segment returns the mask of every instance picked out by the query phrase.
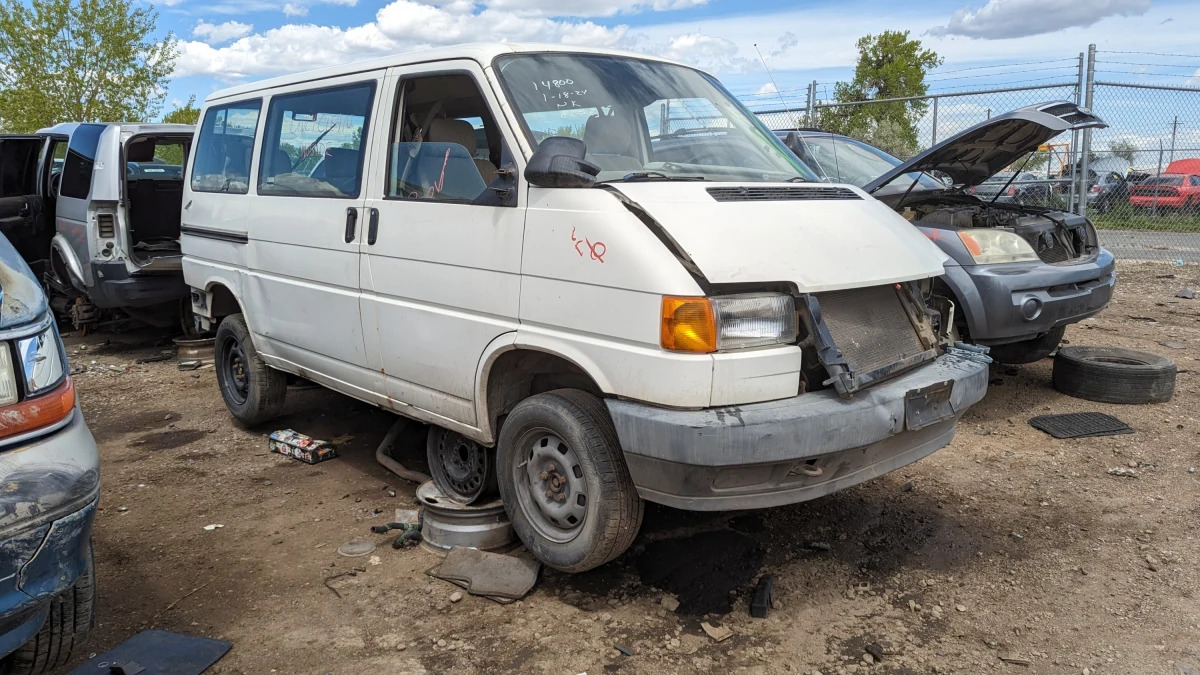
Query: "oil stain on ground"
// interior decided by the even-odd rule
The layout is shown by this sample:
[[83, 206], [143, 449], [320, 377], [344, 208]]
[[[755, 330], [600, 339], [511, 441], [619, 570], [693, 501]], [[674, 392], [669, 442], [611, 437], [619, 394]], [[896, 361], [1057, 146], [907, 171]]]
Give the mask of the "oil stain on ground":
[[763, 561], [763, 548], [756, 540], [743, 534], [728, 530], [715, 530], [697, 533], [686, 537], [660, 540], [647, 544], [636, 564], [642, 583], [672, 593], [680, 601], [679, 614], [700, 615], [712, 613], [728, 613], [731, 609], [730, 591], [741, 589], [757, 576]]

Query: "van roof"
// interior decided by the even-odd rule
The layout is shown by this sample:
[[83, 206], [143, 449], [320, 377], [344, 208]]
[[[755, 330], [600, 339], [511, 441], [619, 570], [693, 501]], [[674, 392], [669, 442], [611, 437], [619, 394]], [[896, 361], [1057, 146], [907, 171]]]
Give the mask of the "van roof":
[[[193, 134], [195, 129], [194, 125], [165, 123], [96, 123], [108, 126], [116, 124], [121, 127], [123, 137], [140, 134], [170, 134], [189, 135]], [[63, 122], [51, 127], [40, 129], [36, 133], [40, 135], [62, 135], [69, 136], [83, 123], [77, 122]]]
[[672, 63], [679, 63], [671, 60], [628, 51], [560, 44], [487, 42], [456, 45], [395, 54], [368, 60], [332, 66], [248, 83], [216, 91], [206, 98], [206, 103], [274, 88], [340, 76], [398, 66], [457, 59], [470, 59], [487, 68], [496, 56], [504, 54], [558, 52], [615, 55]]

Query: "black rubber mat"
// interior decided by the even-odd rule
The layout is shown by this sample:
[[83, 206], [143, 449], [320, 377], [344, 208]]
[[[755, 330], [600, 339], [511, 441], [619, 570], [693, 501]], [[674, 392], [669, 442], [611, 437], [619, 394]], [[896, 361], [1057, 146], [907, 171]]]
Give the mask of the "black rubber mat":
[[1122, 421], [1112, 416], [1096, 412], [1083, 412], [1066, 414], [1037, 416], [1029, 420], [1030, 425], [1057, 438], [1079, 438], [1125, 434], [1130, 434], [1135, 431]]

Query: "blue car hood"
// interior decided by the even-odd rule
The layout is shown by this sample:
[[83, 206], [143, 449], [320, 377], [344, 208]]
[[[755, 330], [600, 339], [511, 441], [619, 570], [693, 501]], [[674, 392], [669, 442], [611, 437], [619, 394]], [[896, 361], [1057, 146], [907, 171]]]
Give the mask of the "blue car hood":
[[47, 300], [42, 288], [30, 268], [4, 236], [0, 235], [0, 330], [16, 327], [33, 321], [45, 314], [48, 308]]

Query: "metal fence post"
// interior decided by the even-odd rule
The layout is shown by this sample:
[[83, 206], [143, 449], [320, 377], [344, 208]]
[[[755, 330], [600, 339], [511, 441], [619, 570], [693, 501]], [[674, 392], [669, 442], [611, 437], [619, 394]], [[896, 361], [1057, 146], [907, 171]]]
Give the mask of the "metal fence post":
[[[1078, 160], [1079, 144], [1079, 131], [1072, 131], [1071, 145], [1068, 154], [1070, 174], [1068, 212], [1079, 213], [1076, 200], [1078, 189], [1080, 169]], [[1085, 67], [1084, 52], [1079, 52], [1078, 57], [1078, 85], [1075, 91], [1075, 105], [1082, 105], [1082, 99], [1085, 82]]]
[[932, 96], [932, 127], [931, 146], [936, 145], [937, 143], [938, 119], [938, 96]]
[[[1090, 188], [1089, 181], [1089, 167], [1091, 150], [1092, 128], [1084, 128], [1083, 133], [1083, 142], [1081, 162], [1081, 178], [1082, 192], [1080, 196], [1079, 215], [1086, 217], [1087, 207], [1087, 197]], [[1085, 107], [1090, 110], [1093, 105], [1095, 83], [1094, 79], [1096, 54], [1096, 44], [1089, 44], [1086, 70]]]

